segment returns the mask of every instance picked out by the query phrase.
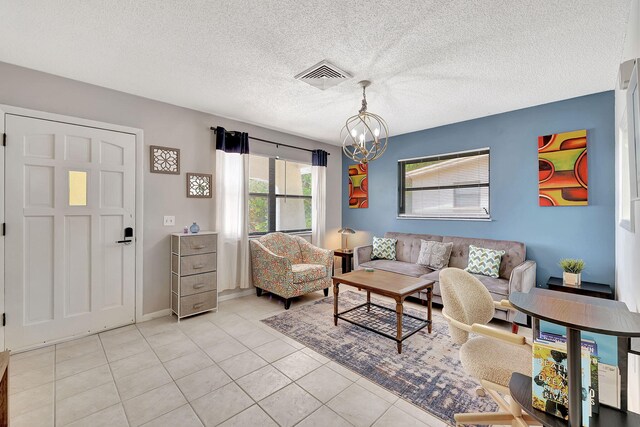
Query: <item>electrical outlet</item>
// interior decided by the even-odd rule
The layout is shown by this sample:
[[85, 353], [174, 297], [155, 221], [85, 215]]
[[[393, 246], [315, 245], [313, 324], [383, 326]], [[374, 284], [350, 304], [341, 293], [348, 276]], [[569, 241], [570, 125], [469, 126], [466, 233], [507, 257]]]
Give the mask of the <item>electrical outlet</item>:
[[164, 226], [175, 226], [175, 216], [164, 216]]

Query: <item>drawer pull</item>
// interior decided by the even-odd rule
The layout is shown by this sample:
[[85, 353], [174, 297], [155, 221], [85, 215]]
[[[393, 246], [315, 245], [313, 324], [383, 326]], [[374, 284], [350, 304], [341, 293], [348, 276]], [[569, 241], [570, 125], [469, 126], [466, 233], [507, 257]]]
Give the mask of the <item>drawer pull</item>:
[[207, 246], [205, 245], [196, 245], [192, 247], [197, 250], [203, 249]]
[[204, 283], [200, 283], [198, 284], [194, 284], [193, 287], [195, 289], [200, 289], [205, 287], [205, 284]]
[[202, 269], [204, 266], [204, 264], [196, 264], [191, 268], [196, 269]]
[[198, 309], [202, 308], [205, 304], [204, 302], [199, 302], [201, 303], [197, 303], [193, 305], [193, 309]]

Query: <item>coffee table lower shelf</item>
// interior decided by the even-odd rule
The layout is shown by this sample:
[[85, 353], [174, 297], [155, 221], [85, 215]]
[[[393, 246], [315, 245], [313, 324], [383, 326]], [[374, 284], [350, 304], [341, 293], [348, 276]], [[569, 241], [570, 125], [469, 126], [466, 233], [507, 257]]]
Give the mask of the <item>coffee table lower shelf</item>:
[[[513, 373], [509, 386], [512, 398], [522, 407], [522, 409], [546, 427], [568, 427], [568, 422], [532, 407], [532, 378], [518, 373]], [[640, 415], [632, 412], [624, 412], [604, 405], [600, 405], [599, 413], [592, 416], [589, 420], [589, 427], [625, 427], [640, 426]]]
[[382, 321], [385, 315], [392, 315], [395, 320], [397, 314], [396, 310], [374, 303], [367, 302], [346, 310], [334, 315], [334, 318], [343, 320], [393, 340], [397, 343], [402, 343], [403, 341], [431, 324], [431, 320], [421, 318], [405, 313], [402, 314], [402, 328], [403, 332], [402, 337], [398, 340], [396, 332], [397, 325]]

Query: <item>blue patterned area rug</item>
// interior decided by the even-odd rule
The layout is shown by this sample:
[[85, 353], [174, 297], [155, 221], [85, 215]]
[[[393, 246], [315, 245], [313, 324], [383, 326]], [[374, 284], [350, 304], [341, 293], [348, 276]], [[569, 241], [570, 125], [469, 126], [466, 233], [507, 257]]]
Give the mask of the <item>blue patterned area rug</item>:
[[[492, 412], [499, 409], [490, 397], [477, 397], [474, 390], [479, 384], [463, 370], [458, 356], [459, 347], [451, 342], [446, 321], [438, 312], [433, 312], [433, 327], [430, 335], [425, 328], [404, 341], [402, 354], [397, 354], [396, 343], [392, 340], [342, 320], [335, 327], [333, 321], [333, 296], [311, 303], [263, 320], [264, 323], [338, 363], [356, 372], [449, 424], [455, 425], [453, 414], [465, 412]], [[340, 311], [364, 303], [365, 296], [352, 291], [339, 294]], [[420, 311], [405, 307], [405, 313], [425, 318], [427, 309]], [[388, 324], [395, 329], [395, 313], [377, 320]], [[390, 304], [372, 298], [372, 302], [392, 308]]]

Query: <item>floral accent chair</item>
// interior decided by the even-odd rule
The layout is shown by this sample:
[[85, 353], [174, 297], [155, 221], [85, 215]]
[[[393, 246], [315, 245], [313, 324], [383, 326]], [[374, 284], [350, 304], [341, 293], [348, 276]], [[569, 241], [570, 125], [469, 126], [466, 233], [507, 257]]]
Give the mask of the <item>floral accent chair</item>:
[[258, 239], [250, 239], [253, 283], [256, 288], [257, 297], [261, 295], [264, 290], [285, 298], [285, 309], [289, 309], [291, 302], [291, 298], [323, 289], [326, 297], [332, 282], [333, 251], [320, 248], [313, 245], [301, 237], [275, 232], [263, 236]]

